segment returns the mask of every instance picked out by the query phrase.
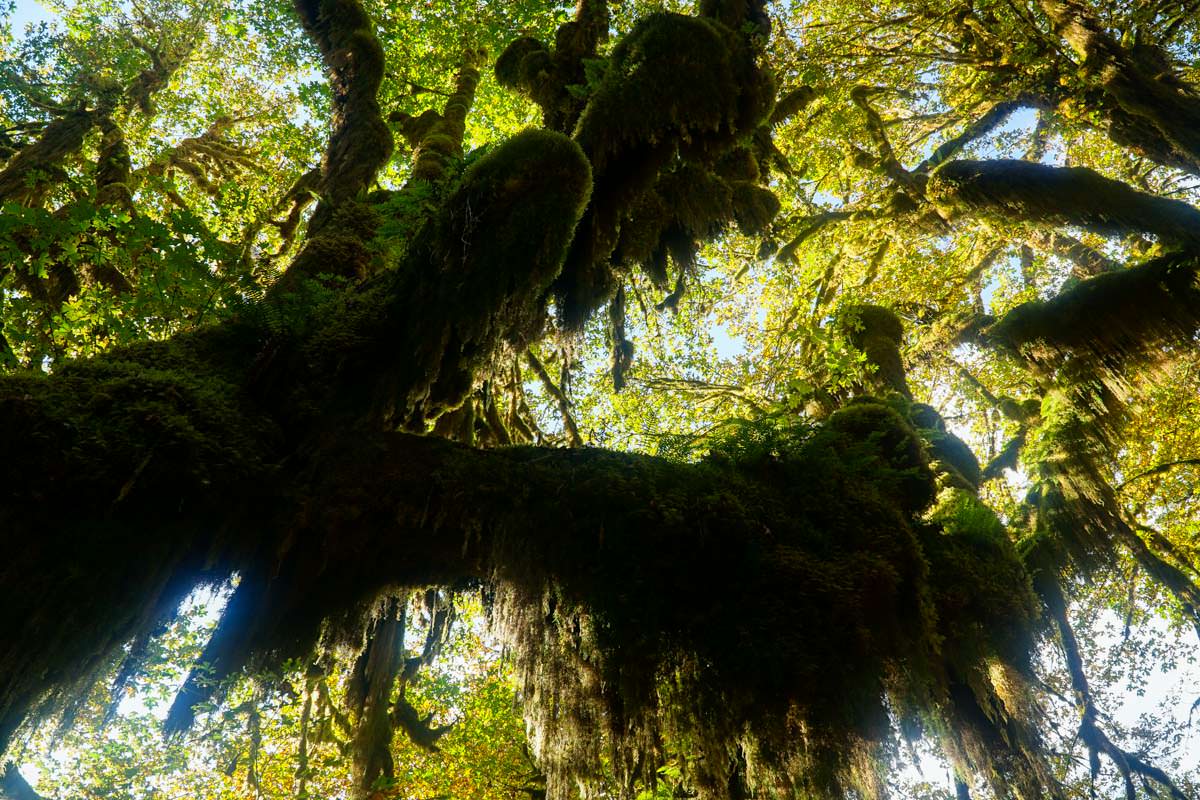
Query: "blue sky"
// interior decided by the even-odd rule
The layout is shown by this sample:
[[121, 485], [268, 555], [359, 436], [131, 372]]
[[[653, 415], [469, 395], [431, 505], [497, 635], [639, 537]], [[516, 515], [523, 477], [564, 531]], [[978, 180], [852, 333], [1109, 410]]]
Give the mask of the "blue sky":
[[11, 18], [13, 25], [14, 33], [19, 34], [23, 32], [26, 24], [52, 20], [57, 16], [36, 0], [16, 0], [15, 9]]

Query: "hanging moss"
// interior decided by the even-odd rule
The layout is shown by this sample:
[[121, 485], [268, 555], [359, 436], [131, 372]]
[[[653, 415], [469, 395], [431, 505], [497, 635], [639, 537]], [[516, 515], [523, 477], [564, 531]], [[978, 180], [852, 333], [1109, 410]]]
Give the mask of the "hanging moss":
[[633, 149], [666, 147], [668, 143], [692, 141], [692, 147], [701, 147], [706, 140], [730, 136], [753, 121], [739, 119], [738, 99], [742, 89], [737, 85], [733, 62], [737, 45], [736, 36], [725, 27], [703, 19], [674, 14], [656, 14], [645, 18], [613, 48], [608, 69], [580, 118], [575, 135], [599, 173], [606, 173], [609, 166]]
[[772, 191], [749, 181], [737, 181], [732, 183], [733, 194], [732, 203], [734, 217], [740, 230], [747, 236], [765, 232], [780, 210], [780, 202]]
[[1074, 368], [1078, 374], [1090, 372], [1100, 379], [1108, 380], [1120, 394], [1129, 362], [1155, 362], [1167, 354], [1168, 348], [1189, 345], [1200, 324], [1200, 290], [1196, 281], [1197, 258], [1175, 253], [1126, 270], [1094, 276], [1047, 301], [1033, 301], [1014, 308], [986, 332], [987, 338], [1050, 369], [1070, 357], [1083, 362]]
[[[547, 291], [558, 272], [591, 188], [591, 170], [577, 145], [559, 134], [531, 129], [514, 137], [470, 165], [436, 217], [407, 250], [403, 263], [365, 290], [336, 300], [338, 307], [321, 311], [322, 329], [308, 333], [297, 365], [329, 392], [355, 398], [355, 385], [370, 396], [374, 414], [422, 429], [444, 412], [458, 407], [468, 396], [481, 371], [504, 345], [523, 349], [544, 325]], [[328, 399], [304, 401], [314, 408], [324, 408]], [[357, 352], [362, 361], [347, 361], [347, 352]], [[389, 380], [377, 380], [382, 367]]]
[[126, 349], [86, 362], [64, 366], [55, 376], [9, 376], [0, 382], [0, 448], [23, 456], [0, 464], [0, 526], [5, 541], [6, 565], [0, 573], [0, 621], [8, 644], [0, 661], [0, 750], [23, 719], [54, 713], [120, 658], [120, 647], [149, 633], [198, 581], [223, 575], [219, 564], [239, 547], [221, 540], [237, 525], [237, 514], [250, 508], [247, 487], [270, 485], [276, 429], [245, 403], [237, 389], [240, 373], [215, 373], [211, 355], [241, 353], [247, 365], [254, 341], [242, 330], [226, 330]]
[[1142, 232], [1153, 233], [1163, 241], [1193, 250], [1200, 246], [1200, 212], [1187, 203], [1138, 191], [1119, 181], [1106, 178], [1090, 169], [1078, 167], [1057, 167], [1026, 161], [997, 159], [985, 161], [957, 160], [943, 164], [930, 178], [926, 194], [947, 216], [988, 214], [1021, 221], [1076, 225], [1108, 235]]

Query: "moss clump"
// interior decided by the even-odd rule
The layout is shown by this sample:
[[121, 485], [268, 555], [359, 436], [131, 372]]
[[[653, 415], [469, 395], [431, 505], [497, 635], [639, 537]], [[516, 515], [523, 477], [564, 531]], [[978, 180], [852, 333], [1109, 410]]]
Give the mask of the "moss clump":
[[521, 348], [539, 332], [544, 322], [546, 292], [560, 271], [567, 248], [591, 191], [591, 168], [578, 146], [567, 138], [550, 132], [529, 130], [514, 137], [467, 168], [458, 187], [445, 201], [438, 223], [410, 248], [409, 265], [401, 270], [409, 275], [408, 295], [401, 288], [399, 298], [409, 315], [403, 328], [403, 351], [413, 356], [405, 369], [407, 418], [429, 420], [461, 404], [480, 370], [503, 344]]
[[936, 495], [936, 487], [921, 440], [909, 423], [894, 409], [872, 398], [864, 397], [837, 411], [827, 419], [827, 430], [843, 435], [849, 442], [869, 442], [883, 462], [874, 465], [879, 472], [882, 484], [888, 486], [888, 493], [898, 506], [910, 513], [918, 513], [928, 507]]
[[732, 200], [733, 214], [740, 230], [747, 236], [764, 232], [780, 211], [780, 202], [772, 191], [748, 181], [737, 181], [732, 184], [733, 193]]
[[537, 77], [539, 73], [550, 70], [550, 58], [548, 48], [540, 41], [531, 37], [520, 37], [509, 44], [499, 57], [494, 66], [494, 73], [500, 85], [534, 95], [538, 84]]
[[610, 57], [610, 65], [578, 122], [575, 135], [599, 174], [634, 149], [666, 147], [682, 141], [685, 149], [699, 148], [717, 137], [727, 139], [753, 121], [739, 118], [738, 98], [741, 94], [733, 63], [739, 44], [733, 31], [709, 20], [664, 13], [646, 17], [616, 45]]
[[864, 353], [869, 363], [875, 368], [874, 381], [878, 389], [896, 392], [906, 397], [911, 397], [899, 348], [903, 338], [903, 323], [895, 312], [882, 306], [866, 305], [854, 305], [843, 308], [839, 314], [839, 324], [853, 346]]

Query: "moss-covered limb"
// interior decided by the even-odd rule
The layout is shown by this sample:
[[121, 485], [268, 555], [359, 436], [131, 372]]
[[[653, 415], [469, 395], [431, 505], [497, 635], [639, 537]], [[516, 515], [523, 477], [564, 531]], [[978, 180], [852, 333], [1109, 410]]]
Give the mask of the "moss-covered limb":
[[807, 108], [819, 95], [816, 89], [806, 84], [787, 92], [778, 98], [769, 118], [768, 123], [772, 128], [785, 123]]
[[841, 310], [840, 324], [851, 343], [866, 356], [869, 364], [874, 367], [873, 378], [879, 390], [896, 392], [911, 400], [912, 395], [908, 385], [900, 349], [903, 337], [903, 323], [892, 310], [880, 306], [854, 305]]
[[110, 664], [118, 649], [149, 628], [199, 580], [216, 576], [257, 539], [242, 528], [265, 504], [252, 500], [251, 485], [270, 486], [277, 442], [275, 428], [239, 396], [242, 365], [222, 374], [213, 367], [221, 357], [250, 364], [255, 340], [242, 331], [227, 330], [127, 349], [87, 362], [62, 366], [55, 376], [11, 376], [0, 382], [0, 450], [23, 455], [0, 466], [0, 541], [7, 558], [0, 570], [0, 625], [6, 632], [6, 646], [0, 658], [0, 746], [27, 715], [53, 709]]
[[191, 29], [185, 36], [175, 41], [151, 44], [136, 36], [131, 36], [130, 40], [150, 57], [151, 65], [142, 70], [124, 91], [123, 96], [126, 102], [136, 104], [144, 117], [151, 117], [156, 113], [152, 99], [156, 93], [167, 86], [175, 73], [187, 63], [201, 38], [200, 33], [204, 25], [202, 15], [207, 12], [204, 6], [198, 6], [188, 25]]
[[560, 387], [556, 385], [544, 366], [534, 353], [530, 350], [526, 354], [528, 362], [545, 389], [555, 401], [560, 413], [567, 436], [568, 443], [572, 447], [582, 447], [584, 443], [580, 435], [570, 407], [570, 402]]
[[98, 120], [102, 136], [97, 162], [95, 181], [97, 193], [96, 199], [99, 204], [118, 205], [127, 209], [132, 209], [133, 201], [129, 184], [132, 171], [132, 166], [128, 149], [121, 129], [109, 115]]
[[320, 169], [315, 168], [303, 173], [273, 207], [272, 214], [276, 217], [286, 211], [288, 215], [282, 220], [271, 223], [278, 228], [282, 241], [279, 252], [285, 252], [294, 240], [303, 212], [316, 198], [315, 193], [319, 185], [321, 173]]
[[486, 51], [469, 48], [464, 51], [454, 88], [438, 118], [420, 138], [415, 147], [412, 179], [433, 182], [441, 181], [446, 177], [448, 163], [452, 159], [461, 157], [467, 117], [474, 99], [480, 76], [480, 68], [486, 56]]
[[1042, 573], [1037, 583], [1037, 588], [1055, 625], [1067, 665], [1076, 707], [1080, 717], [1079, 737], [1088, 749], [1090, 766], [1093, 779], [1097, 776], [1100, 767], [1099, 758], [1101, 754], [1109, 758], [1123, 778], [1127, 799], [1132, 800], [1136, 795], [1131, 776], [1136, 775], [1155, 783], [1175, 800], [1188, 800], [1188, 796], [1181, 791], [1164, 771], [1139, 756], [1116, 745], [1099, 725], [1099, 713], [1085, 672], [1078, 642], [1067, 615], [1067, 603], [1056, 577]]
[[1124, 367], [1166, 357], [1171, 347], [1188, 346], [1200, 323], [1200, 289], [1196, 284], [1197, 258], [1170, 254], [1136, 267], [1093, 277], [1047, 301], [1034, 301], [1020, 305], [984, 331], [985, 339], [1047, 366], [1061, 363], [1068, 356], [1083, 360], [1077, 374], [1092, 371], [1093, 377], [1120, 382]]
[[384, 51], [375, 33], [372, 21], [359, 0], [295, 0], [295, 5], [305, 29], [320, 49], [329, 77], [333, 103], [330, 138], [323, 161], [320, 191], [321, 201], [310, 223], [310, 236], [316, 236], [330, 219], [333, 211], [366, 190], [391, 155], [393, 144], [390, 131], [382, 116], [377, 95], [384, 73]]
[[[705, 178], [703, 185], [684, 198], [694, 205], [707, 202], [712, 186], [728, 197], [735, 188], [713, 173], [725, 157], [747, 148], [768, 118], [776, 93], [773, 76], [759, 65], [757, 48], [738, 32], [717, 21], [674, 14], [655, 14], [642, 19], [614, 48], [575, 125], [574, 135], [591, 162], [596, 180], [593, 198], [554, 290], [562, 324], [576, 330], [614, 294], [621, 281], [613, 263], [622, 236], [640, 223], [635, 219], [640, 211], [662, 209], [662, 202], [639, 207], [660, 180], [685, 173]], [[694, 215], [675, 226], [671, 213], [644, 228], [638, 252], [654, 254], [664, 232], [679, 227], [694, 249], [695, 243], [713, 235], [735, 217], [748, 228], [761, 227], [778, 210], [761, 195], [742, 192], [745, 202], [695, 225]], [[664, 269], [652, 268], [655, 279], [662, 281]], [[531, 45], [521, 64], [536, 57]]]
[[1030, 243], [1036, 247], [1065, 259], [1073, 264], [1073, 275], [1081, 279], [1123, 269], [1124, 265], [1110, 258], [1094, 248], [1090, 247], [1069, 234], [1055, 231], [1037, 231], [1031, 236]]
[[1150, 43], [1140, 42], [1132, 47], [1126, 47], [1111, 36], [1090, 5], [1078, 0], [1040, 0], [1040, 6], [1050, 19], [1056, 31], [1071, 47], [1083, 62], [1083, 67], [1095, 76], [1109, 101], [1102, 110], [1108, 118], [1113, 139], [1160, 163], [1200, 175], [1200, 101], [1193, 88], [1180, 78], [1164, 48]]
[[379, 778], [391, 779], [395, 775], [391, 754], [393, 726], [390, 716], [391, 698], [404, 664], [404, 636], [406, 596], [384, 598], [367, 631], [366, 642], [356, 662], [347, 700], [355, 714], [355, 730], [352, 742], [353, 797], [357, 800], [369, 798]]
[[1022, 427], [1017, 434], [1007, 441], [996, 455], [987, 464], [980, 475], [983, 483], [1003, 476], [1009, 470], [1015, 470], [1019, 468], [1021, 453], [1027, 440], [1028, 430]]
[[796, 252], [806, 241], [829, 224], [850, 220], [856, 216], [855, 212], [839, 210], [830, 210], [799, 220], [802, 224], [798, 233], [779, 250], [777, 257], [786, 260], [794, 260]]
[[1134, 232], [1152, 233], [1167, 243], [1192, 250], [1200, 248], [1200, 211], [1186, 203], [1141, 192], [1083, 167], [1057, 167], [1017, 160], [996, 159], [987, 161], [956, 160], [945, 164], [932, 174], [928, 186], [928, 196], [945, 216], [993, 216], [1016, 221], [1078, 226], [1108, 235], [1121, 235]]
[[399, 326], [396, 336], [384, 339], [379, 346], [403, 357], [385, 356], [368, 363], [397, 365], [403, 419], [409, 424], [431, 419], [461, 404], [474, 386], [480, 369], [491, 362], [502, 346], [523, 350], [544, 327], [548, 289], [560, 272], [566, 252], [591, 191], [591, 169], [579, 147], [563, 136], [543, 131], [525, 131], [468, 168], [457, 191], [445, 201], [440, 219], [411, 247], [409, 260], [392, 286], [390, 319]]
[[[490, 575], [509, 588], [511, 612], [539, 623], [536, 629], [519, 627], [522, 636], [547, 634], [546, 619], [570, 619], [570, 609], [586, 609], [614, 677], [605, 685], [629, 689], [623, 699], [629, 724], [651, 725], [647, 701], [662, 660], [699, 650], [698, 664], [717, 664], [722, 675], [744, 688], [731, 691], [741, 711], [724, 711], [724, 721], [747, 714], [765, 726], [782, 724], [788, 703], [801, 702], [818, 728], [865, 724], [860, 712], [829, 705], [834, 697], [861, 698], [861, 691], [829, 691], [829, 674], [881, 690], [873, 668], [831, 671], [826, 663], [844, 645], [870, 653], [877, 648], [922, 651], [919, 557], [893, 504], [916, 509], [926, 500], [907, 500], [905, 471], [920, 467], [904, 455], [891, 478], [875, 452], [889, 440], [870, 434], [897, 417], [883, 409], [873, 417], [865, 405], [793, 461], [741, 470], [717, 465], [686, 466], [660, 460], [592, 451], [522, 449], [480, 452], [425, 438], [373, 437], [355, 448], [322, 456], [314, 481], [303, 490], [311, 506], [290, 563], [280, 574], [281, 585], [304, 586], [303, 604], [343, 603], [348, 588], [360, 595], [384, 584]], [[834, 621], [831, 642], [816, 642], [811, 633], [780, 643], [779, 624], [819, 613]], [[596, 732], [567, 729], [571, 747], [586, 747]], [[557, 598], [558, 613], [543, 607], [547, 591]], [[594, 702], [614, 703], [615, 696], [588, 697]], [[759, 710], [751, 696], [775, 706]], [[711, 769], [720, 770], [727, 759], [713, 759]]]
[[42, 131], [38, 138], [12, 156], [0, 173], [0, 202], [16, 202], [26, 205], [33, 205], [45, 193], [47, 177], [57, 174], [61, 161], [81, 150], [85, 138], [95, 125], [99, 117], [97, 111], [84, 108], [69, 113], [49, 123]]

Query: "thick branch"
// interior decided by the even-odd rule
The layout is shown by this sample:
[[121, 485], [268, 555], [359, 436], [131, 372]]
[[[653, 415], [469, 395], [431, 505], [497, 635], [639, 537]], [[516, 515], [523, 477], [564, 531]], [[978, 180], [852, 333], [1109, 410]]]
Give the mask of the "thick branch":
[[1034, 301], [1017, 306], [984, 333], [986, 338], [1045, 364], [1059, 363], [1066, 354], [1088, 358], [1088, 364], [1104, 377], [1120, 378], [1121, 367], [1131, 362], [1155, 361], [1170, 355], [1166, 347], [1190, 344], [1192, 336], [1200, 325], [1200, 289], [1196, 284], [1197, 259], [1187, 256], [1168, 256], [1134, 267], [1093, 277], [1047, 301]]
[[1143, 232], [1154, 234], [1165, 242], [1193, 250], [1200, 249], [1200, 212], [1187, 203], [1138, 191], [1123, 183], [1106, 178], [1091, 169], [1058, 167], [1023, 161], [998, 159], [985, 161], [958, 160], [945, 164], [930, 177], [929, 196], [948, 217], [988, 215], [1019, 221], [1078, 226], [1109, 235]]
[[389, 712], [392, 695], [404, 663], [404, 632], [406, 616], [404, 608], [407, 598], [393, 596], [384, 600], [378, 616], [368, 629], [365, 646], [357, 661], [348, 694], [348, 700], [357, 716], [352, 745], [354, 798], [368, 798], [379, 777], [393, 778], [394, 771], [391, 749], [393, 727]]
[[295, 0], [295, 5], [306, 30], [319, 48], [328, 71], [333, 103], [330, 140], [325, 154], [320, 192], [321, 202], [310, 223], [310, 235], [317, 234], [336, 209], [368, 188], [391, 155], [393, 144], [390, 132], [381, 114], [377, 96], [384, 74], [384, 53], [369, 16], [358, 0]]
[[1097, 77], [1110, 102], [1104, 110], [1109, 118], [1111, 136], [1117, 141], [1160, 163], [1200, 175], [1200, 100], [1193, 89], [1180, 78], [1171, 66], [1167, 52], [1157, 45], [1142, 44], [1136, 48], [1126, 48], [1108, 33], [1089, 5], [1078, 0], [1040, 0], [1040, 5], [1052, 22], [1056, 31], [1080, 57], [1085, 68]]
[[46, 181], [55, 173], [63, 159], [79, 151], [82, 147], [85, 138], [100, 117], [96, 111], [81, 109], [55, 120], [45, 127], [38, 139], [22, 149], [10, 159], [0, 175], [0, 202], [14, 201], [26, 205], [32, 205], [43, 194]]
[[486, 56], [486, 51], [468, 49], [464, 52], [453, 92], [447, 100], [442, 113], [416, 145], [412, 175], [413, 179], [435, 182], [445, 178], [450, 160], [462, 156], [463, 143], [467, 116], [474, 101], [475, 92], [480, 78], [480, 68]]

